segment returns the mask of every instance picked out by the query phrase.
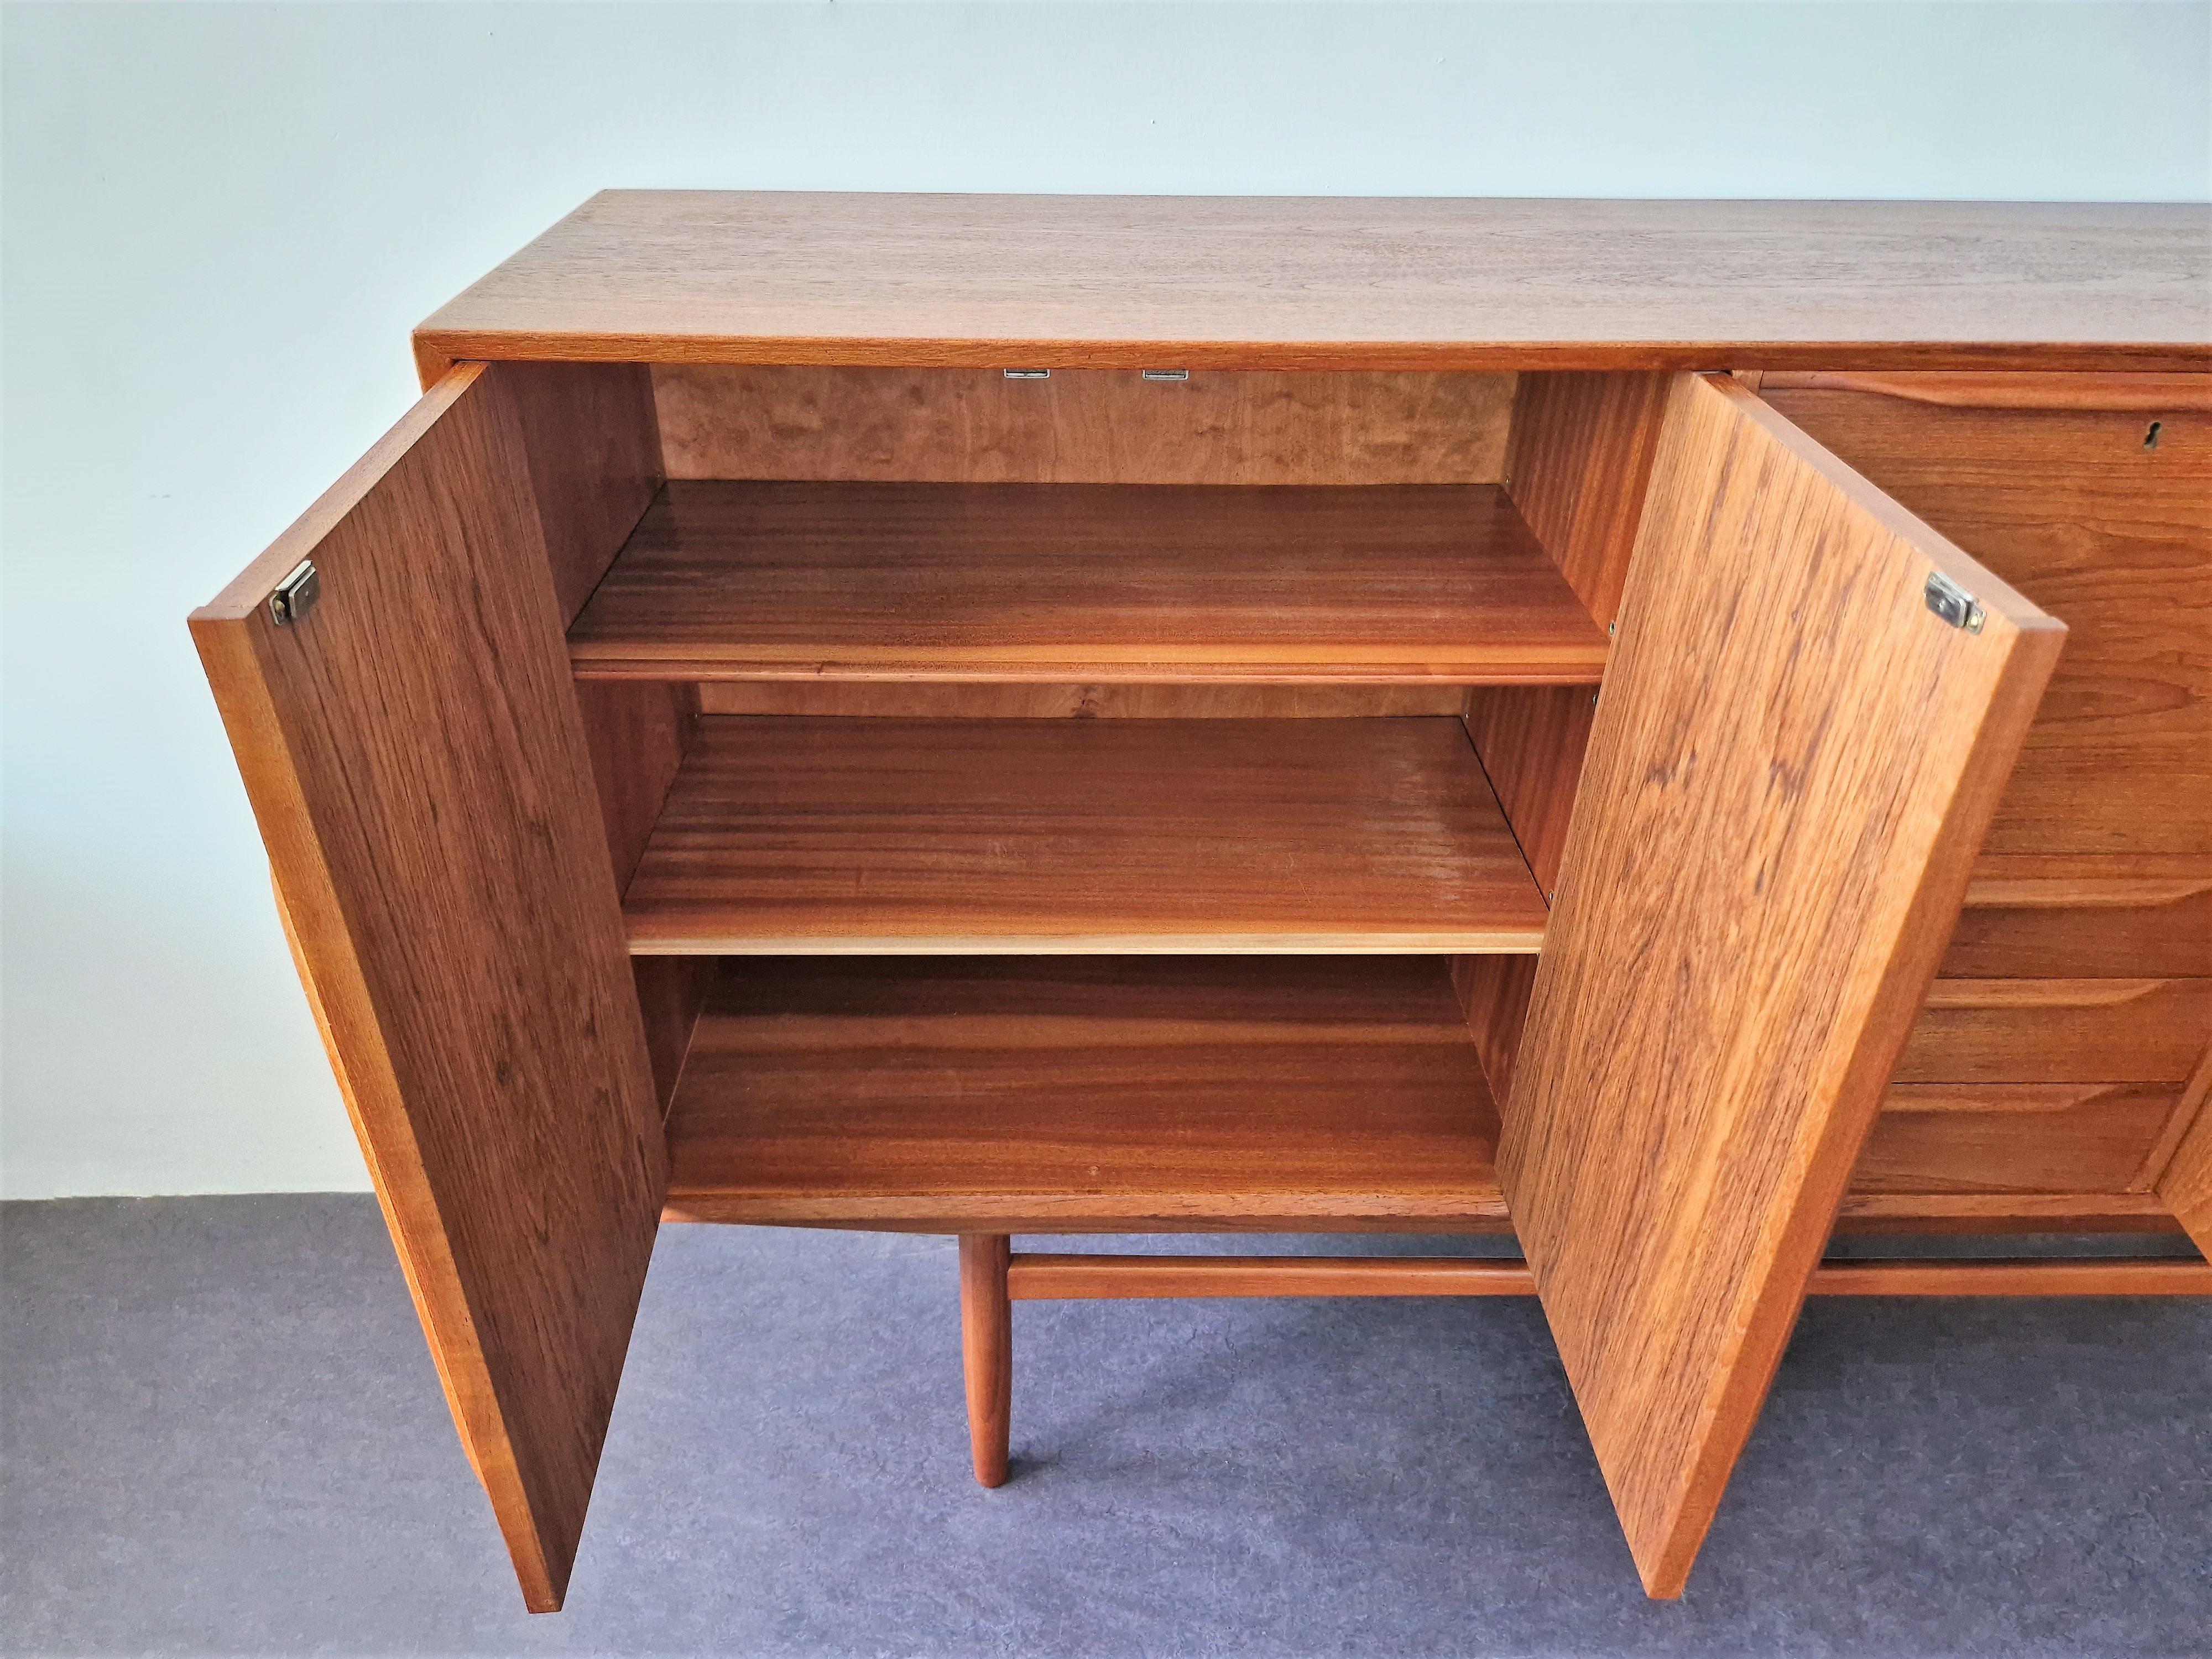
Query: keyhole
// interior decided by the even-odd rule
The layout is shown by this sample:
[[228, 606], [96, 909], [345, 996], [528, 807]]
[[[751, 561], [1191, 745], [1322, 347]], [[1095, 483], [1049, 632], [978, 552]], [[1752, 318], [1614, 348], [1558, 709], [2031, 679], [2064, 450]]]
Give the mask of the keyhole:
[[2154, 421], [2148, 424], [2142, 445], [2144, 451], [2152, 450], [2157, 447], [2161, 428], [2162, 422]]

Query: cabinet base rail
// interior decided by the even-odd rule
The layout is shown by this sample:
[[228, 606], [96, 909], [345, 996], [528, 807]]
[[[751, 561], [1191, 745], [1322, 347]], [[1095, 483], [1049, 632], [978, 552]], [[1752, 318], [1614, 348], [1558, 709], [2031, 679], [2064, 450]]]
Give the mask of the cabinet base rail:
[[[1524, 1296], [1536, 1293], [1534, 1274], [1523, 1259], [1436, 1256], [1394, 1258], [1312, 1255], [1161, 1255], [1012, 1252], [1007, 1234], [962, 1234], [959, 1242], [963, 1348], [973, 1462], [979, 1484], [995, 1488], [1007, 1479], [1011, 1419], [1012, 1302], [1031, 1300], [1328, 1296]], [[2166, 1258], [2029, 1259], [1899, 1259], [1825, 1262], [1813, 1272], [1808, 1291], [1826, 1296], [2212, 1296], [2212, 1262]]]
[[[1535, 1281], [1526, 1262], [1517, 1258], [1214, 1255], [1165, 1256], [1024, 1253], [1010, 1255], [1006, 1291], [1010, 1300], [1316, 1296], [1511, 1296], [1535, 1294]], [[1809, 1294], [1849, 1296], [2087, 1296], [2212, 1295], [2212, 1263], [2165, 1258], [2072, 1260], [2022, 1259], [1856, 1261], [1824, 1263], [1811, 1276]]]

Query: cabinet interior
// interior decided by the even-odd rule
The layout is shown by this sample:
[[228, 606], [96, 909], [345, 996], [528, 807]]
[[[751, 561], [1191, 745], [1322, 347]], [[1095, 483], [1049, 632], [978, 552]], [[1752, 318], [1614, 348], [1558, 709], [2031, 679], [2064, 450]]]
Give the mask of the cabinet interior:
[[562, 453], [650, 458], [641, 513], [555, 578], [670, 1135], [672, 1216], [943, 1227], [992, 1216], [1072, 1225], [1503, 1225], [1492, 1158], [1516, 1019], [1524, 1009], [1656, 426], [1660, 376], [1055, 371], [1042, 380], [975, 370], [543, 366], [579, 383], [559, 400], [630, 428]]
[[[1070, 1205], [1091, 1230], [1147, 1224], [1141, 1182], [1113, 1156], [1163, 1144], [1233, 1157], [1250, 1182], [1176, 1225], [1503, 1225], [1492, 1158], [1657, 434], [1666, 375], [1056, 371], [535, 364], [526, 409], [567, 417], [532, 461], [542, 502], [564, 499], [544, 471], [600, 469], [547, 515], [549, 554], [672, 1148], [671, 1215], [939, 1227], [1016, 1212], [1030, 1231]], [[2005, 1126], [1929, 1110], [1908, 1088], [1865, 1160], [1885, 1186], [1868, 1224], [1935, 1224], [1954, 1167]], [[1225, 1105], [1200, 1076], [1212, 1053], [1251, 1061], [1252, 1086]], [[1402, 1068], [1448, 1036], [1455, 1066], [1413, 1089]], [[1152, 992], [1188, 1000], [1188, 1044], [1164, 1037]], [[1372, 985], [1403, 1000], [1392, 1018], [1337, 1007]], [[1344, 1086], [1280, 1087], [1292, 1057]], [[886, 1062], [913, 1042], [933, 1056], [924, 1073]], [[1450, 1097], [1451, 1133], [1414, 1127]]]

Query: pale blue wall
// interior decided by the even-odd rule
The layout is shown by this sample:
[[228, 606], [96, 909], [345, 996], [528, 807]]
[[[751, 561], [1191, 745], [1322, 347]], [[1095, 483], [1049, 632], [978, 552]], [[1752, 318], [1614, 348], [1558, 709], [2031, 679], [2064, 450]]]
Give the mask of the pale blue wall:
[[404, 337], [416, 320], [593, 190], [610, 185], [964, 190], [2168, 198], [2212, 195], [2209, 9], [2203, 4], [1729, 4], [545, 7], [10, 8], [4, 33], [5, 709], [4, 1097], [0, 1187], [11, 1195], [350, 1188], [363, 1177], [273, 919], [255, 833], [181, 623], [394, 419], [415, 393]]

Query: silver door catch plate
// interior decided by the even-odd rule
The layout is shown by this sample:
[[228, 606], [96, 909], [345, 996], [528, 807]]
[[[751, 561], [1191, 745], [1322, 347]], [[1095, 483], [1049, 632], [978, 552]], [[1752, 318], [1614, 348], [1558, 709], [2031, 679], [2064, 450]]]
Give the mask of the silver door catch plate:
[[319, 575], [312, 560], [303, 560], [276, 586], [268, 601], [271, 618], [277, 627], [289, 626], [305, 616], [319, 598]]
[[1982, 631], [1986, 614], [1973, 596], [1939, 570], [1929, 574], [1923, 590], [1927, 609], [1952, 626], [1977, 635]]

